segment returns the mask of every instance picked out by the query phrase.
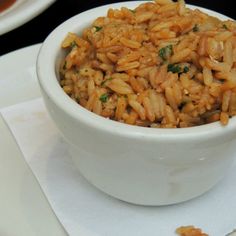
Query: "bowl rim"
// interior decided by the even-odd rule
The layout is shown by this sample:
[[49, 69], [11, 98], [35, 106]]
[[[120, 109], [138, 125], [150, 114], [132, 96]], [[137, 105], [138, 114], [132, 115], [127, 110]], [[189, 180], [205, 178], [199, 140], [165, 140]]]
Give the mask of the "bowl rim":
[[[109, 8], [118, 8], [122, 6], [134, 7], [147, 1], [130, 1], [128, 2], [122, 2], [105, 5], [88, 10], [78, 14], [70, 18], [61, 24], [50, 33], [41, 46], [37, 59], [36, 68], [38, 79], [41, 89], [55, 105], [72, 118], [81, 122], [85, 125], [100, 131], [117, 135], [123, 137], [130, 137], [142, 139], [169, 140], [175, 141], [188, 140], [188, 141], [201, 139], [202, 140], [207, 140], [214, 137], [216, 138], [236, 131], [236, 116], [232, 117], [226, 126], [222, 126], [219, 122], [215, 122], [198, 126], [183, 128], [151, 128], [129, 125], [102, 117], [84, 108], [70, 98], [63, 90], [59, 84], [57, 79], [55, 66], [56, 62], [56, 59], [61, 48], [60, 46], [63, 39], [70, 30], [73, 31], [78, 27], [80, 20], [90, 22], [90, 23], [97, 17], [106, 13]], [[225, 20], [232, 19], [219, 13], [208, 9], [187, 4], [188, 7], [193, 9], [197, 8], [209, 14]]]

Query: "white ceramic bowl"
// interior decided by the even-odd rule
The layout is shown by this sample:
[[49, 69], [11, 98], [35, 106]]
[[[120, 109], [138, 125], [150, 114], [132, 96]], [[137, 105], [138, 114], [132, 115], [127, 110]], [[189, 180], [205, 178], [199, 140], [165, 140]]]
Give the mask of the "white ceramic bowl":
[[[64, 55], [60, 47], [62, 41], [68, 32], [75, 32], [79, 33], [97, 17], [105, 14], [110, 7], [118, 8], [122, 6], [133, 8], [142, 2], [126, 2], [103, 6], [82, 13], [68, 20], [53, 31], [44, 42], [39, 54], [37, 65], [37, 72], [44, 100], [51, 117], [70, 145], [70, 151], [73, 159], [80, 171], [89, 182], [106, 193], [119, 199], [136, 204], [149, 205], [161, 205], [172, 204], [188, 200], [204, 193], [217, 183], [226, 173], [233, 161], [233, 156], [235, 152], [236, 138], [236, 118], [232, 118], [227, 126], [223, 127], [217, 122], [192, 128], [172, 129], [160, 129], [131, 126], [103, 118], [81, 107], [66, 95], [58, 83], [58, 66], [60, 60]], [[224, 19], [225, 17], [217, 13], [207, 10], [207, 13]]]

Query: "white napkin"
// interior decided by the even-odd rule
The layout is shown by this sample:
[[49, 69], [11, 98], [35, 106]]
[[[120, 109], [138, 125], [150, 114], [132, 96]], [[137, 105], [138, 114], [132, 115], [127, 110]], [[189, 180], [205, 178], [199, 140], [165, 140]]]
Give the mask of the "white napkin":
[[73, 236], [154, 236], [168, 236], [175, 235], [175, 229], [182, 225], [194, 225], [201, 228], [210, 235], [215, 236], [222, 236], [231, 231], [236, 227], [236, 189], [235, 185], [236, 177], [236, 166], [234, 165], [224, 179], [212, 190], [200, 197], [184, 203], [171, 206], [161, 207], [146, 207], [129, 204], [110, 197], [90, 185], [79, 173], [75, 168], [69, 155], [67, 145], [50, 119], [45, 109], [42, 98], [12, 106], [1, 110], [1, 113], [14, 136], [21, 150], [26, 161], [31, 168], [43, 190], [56, 215], [68, 233]]

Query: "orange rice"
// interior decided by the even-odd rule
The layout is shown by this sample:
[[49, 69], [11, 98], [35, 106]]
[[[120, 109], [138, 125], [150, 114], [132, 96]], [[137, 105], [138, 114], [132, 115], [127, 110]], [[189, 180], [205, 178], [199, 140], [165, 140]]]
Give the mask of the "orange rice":
[[233, 20], [223, 21], [199, 11], [186, 8], [184, 0], [173, 2], [169, 0], [158, 0], [151, 2], [143, 3], [133, 10], [123, 7], [119, 9], [109, 9], [106, 16], [97, 18], [90, 27], [86, 28], [80, 36], [74, 33], [69, 33], [62, 43], [62, 47], [67, 53], [61, 64], [60, 71], [61, 78], [60, 83], [64, 91], [76, 102], [90, 111], [107, 118], [128, 124], [148, 127], [167, 128], [178, 128], [195, 126], [210, 123], [216, 121], [220, 121], [222, 125], [226, 125], [231, 117], [236, 114], [236, 24]]
[[208, 236], [208, 234], [202, 232], [202, 230], [198, 228], [196, 228], [193, 226], [182, 226], [176, 229], [176, 233], [180, 236]]

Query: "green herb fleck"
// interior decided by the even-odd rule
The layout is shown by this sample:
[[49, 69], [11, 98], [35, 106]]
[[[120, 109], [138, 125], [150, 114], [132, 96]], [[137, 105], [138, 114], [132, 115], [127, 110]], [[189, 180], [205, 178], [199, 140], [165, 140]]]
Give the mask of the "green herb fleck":
[[77, 43], [74, 41], [72, 42], [71, 42], [70, 46], [73, 50], [74, 47], [78, 47]]
[[181, 67], [179, 65], [173, 64], [169, 64], [167, 68], [168, 73], [169, 72], [176, 73], [180, 73], [181, 71]]
[[192, 30], [194, 31], [192, 32], [198, 32], [199, 30], [199, 28], [197, 24], [195, 24], [195, 25]]
[[104, 103], [107, 102], [108, 98], [108, 94], [104, 93], [106, 94], [102, 94], [99, 99], [100, 99], [100, 101]]
[[182, 69], [178, 64], [169, 64], [167, 68], [168, 73], [169, 72], [176, 73], [187, 73], [189, 71], [189, 67], [188, 66], [184, 66]]
[[189, 67], [185, 66], [184, 65], [183, 72], [183, 73], [187, 73], [189, 71]]
[[227, 30], [229, 30], [226, 24], [223, 24], [222, 27]]
[[171, 45], [167, 45], [169, 46], [164, 47], [159, 50], [158, 54], [164, 61], [167, 60], [169, 56], [173, 55], [173, 46]]
[[94, 27], [97, 33], [99, 31], [104, 27], [95, 26]]
[[112, 80], [112, 77], [108, 77], [110, 78], [104, 80], [104, 81], [101, 82], [101, 86], [104, 86], [106, 82]]
[[181, 110], [187, 103], [187, 101], [183, 101], [179, 104], [178, 108]]
[[63, 66], [63, 70], [66, 70], [67, 65], [67, 61], [65, 61]]
[[135, 10], [129, 9], [130, 12], [135, 13]]

